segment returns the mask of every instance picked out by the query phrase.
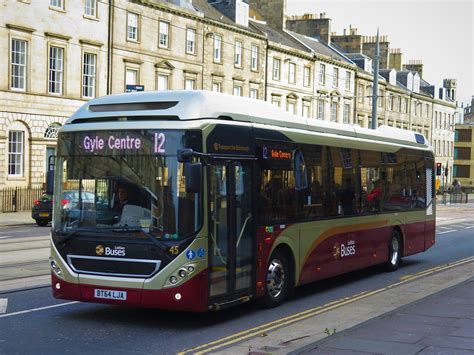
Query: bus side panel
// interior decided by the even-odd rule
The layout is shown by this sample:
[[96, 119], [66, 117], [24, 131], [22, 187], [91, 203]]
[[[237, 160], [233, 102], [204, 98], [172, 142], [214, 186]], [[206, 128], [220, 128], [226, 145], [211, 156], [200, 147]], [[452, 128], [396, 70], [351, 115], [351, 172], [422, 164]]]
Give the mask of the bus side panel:
[[403, 256], [406, 256], [421, 252], [425, 250], [425, 221], [416, 222], [408, 223], [402, 226], [402, 231], [404, 238], [404, 251]]
[[316, 248], [312, 251], [303, 266], [299, 284], [303, 284], [330, 277], [384, 262], [387, 257], [390, 231], [390, 227], [377, 228], [336, 234], [331, 236], [318, 244]]
[[[342, 266], [339, 255], [340, 253], [340, 245], [346, 240], [345, 233], [341, 233], [317, 242], [316, 247], [311, 252], [303, 264], [299, 280], [299, 285], [301, 285], [321, 279], [337, 275], [343, 272]], [[300, 254], [304, 256], [305, 252]]]
[[346, 245], [343, 251], [341, 246], [341, 259], [344, 264], [344, 273], [374, 265], [384, 262], [387, 258], [390, 233], [391, 227], [387, 226], [385, 227], [365, 230], [348, 233], [349, 238], [348, 241], [354, 241], [353, 248]]
[[436, 224], [434, 218], [433, 220], [429, 220], [425, 221], [425, 250], [429, 249], [431, 247], [435, 244], [435, 232]]

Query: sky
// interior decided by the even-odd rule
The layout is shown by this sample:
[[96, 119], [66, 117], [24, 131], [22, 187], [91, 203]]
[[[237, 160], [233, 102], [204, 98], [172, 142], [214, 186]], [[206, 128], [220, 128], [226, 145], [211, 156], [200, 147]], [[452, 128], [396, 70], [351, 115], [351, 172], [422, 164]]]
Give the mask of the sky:
[[471, 103], [471, 97], [474, 93], [474, 57], [473, 53], [474, 41], [473, 27], [474, 9], [474, 0], [468, 0], [419, 0], [415, 1], [401, 0], [287, 0], [287, 15], [301, 15], [305, 13], [326, 13], [326, 17], [331, 19], [331, 32], [342, 34], [344, 28], [348, 29], [350, 25], [358, 29], [358, 34], [376, 36], [378, 26], [382, 35], [387, 35], [390, 43], [390, 48], [400, 48], [403, 55], [402, 60], [404, 64], [411, 60], [423, 60], [423, 79], [437, 87], [442, 87], [443, 78], [457, 78], [457, 99], [459, 104]]

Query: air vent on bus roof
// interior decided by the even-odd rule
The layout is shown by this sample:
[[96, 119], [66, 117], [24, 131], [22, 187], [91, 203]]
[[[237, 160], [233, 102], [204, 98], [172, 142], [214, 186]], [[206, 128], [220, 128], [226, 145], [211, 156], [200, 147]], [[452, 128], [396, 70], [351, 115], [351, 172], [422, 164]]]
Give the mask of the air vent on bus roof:
[[71, 121], [70, 124], [93, 123], [103, 122], [126, 121], [154, 121], [159, 120], [166, 121], [164, 120], [171, 121], [175, 121], [179, 120], [179, 116], [174, 116], [166, 115], [168, 116], [159, 115], [154, 116], [121, 116], [107, 117], [109, 116], [103, 117], [96, 117], [76, 118]]
[[168, 101], [164, 102], [146, 102], [124, 103], [102, 104], [93, 105], [93, 104], [89, 106], [89, 110], [93, 112], [107, 112], [130, 111], [153, 110], [163, 110], [168, 109], [177, 105], [178, 101]]

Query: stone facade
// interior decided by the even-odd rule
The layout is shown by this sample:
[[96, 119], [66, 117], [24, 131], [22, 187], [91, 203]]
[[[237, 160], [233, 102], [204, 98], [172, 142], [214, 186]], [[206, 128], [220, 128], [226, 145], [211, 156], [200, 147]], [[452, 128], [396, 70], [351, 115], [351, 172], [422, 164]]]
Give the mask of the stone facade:
[[[0, 22], [0, 51], [5, 54], [0, 57], [0, 143], [0, 186], [32, 186], [44, 184], [47, 157], [55, 152], [57, 130], [74, 111], [90, 98], [84, 96], [83, 79], [84, 58], [95, 58], [93, 79], [86, 93], [95, 96], [106, 94], [108, 1], [96, 1], [94, 10], [90, 8], [86, 10], [82, 1], [62, 1], [59, 7], [48, 6], [49, 1], [20, 1], [0, 0], [2, 15]], [[50, 65], [52, 56], [56, 58], [54, 69]], [[49, 81], [53, 71], [55, 80]]]
[[[373, 79], [371, 66], [359, 65], [371, 60], [364, 53], [373, 56], [374, 38], [358, 35], [354, 27], [340, 36], [330, 32], [330, 20], [323, 14], [286, 17], [286, 0], [272, 0], [256, 1], [234, 0], [223, 3], [210, 3], [206, 0], [193, 0], [192, 4], [183, 0], [115, 0], [112, 7], [107, 1], [96, 1], [93, 14], [85, 14], [84, 2], [62, 1], [62, 7], [51, 7], [46, 4], [27, 0], [15, 2], [0, 0], [5, 13], [0, 26], [1, 50], [10, 55], [0, 58], [0, 71], [7, 74], [0, 77], [0, 185], [30, 186], [44, 183], [47, 157], [55, 152], [56, 131], [77, 108], [92, 97], [125, 92], [129, 89], [159, 90], [204, 89], [265, 100], [297, 115], [342, 123], [352, 123], [370, 127]], [[422, 67], [408, 67], [403, 71], [400, 51], [390, 51], [388, 39], [382, 36], [382, 68], [394, 67], [397, 71], [389, 72], [379, 82], [377, 125], [385, 124], [422, 133], [434, 142], [435, 152], [453, 137], [452, 127], [437, 126], [437, 117], [447, 116], [449, 121], [454, 119], [456, 82], [452, 79], [445, 80], [444, 96], [437, 98], [434, 86], [427, 86], [416, 72], [422, 73]], [[62, 54], [60, 66], [53, 74], [61, 77], [60, 84], [48, 82], [50, 57], [57, 48]], [[92, 89], [85, 96], [86, 54], [95, 58]], [[452, 167], [452, 145], [438, 158], [447, 166]], [[330, 43], [336, 43], [350, 54], [342, 53]], [[363, 56], [359, 63], [351, 54]], [[253, 18], [248, 20], [248, 10]], [[424, 87], [420, 91], [420, 79]]]
[[[432, 131], [431, 141], [435, 155], [435, 159], [436, 163], [441, 163], [442, 167], [442, 174], [439, 178], [441, 187], [447, 186], [451, 186], [453, 178], [454, 150], [454, 138], [455, 118], [454, 111], [455, 107], [454, 103], [449, 106], [444, 102], [436, 98], [433, 102]], [[448, 168], [448, 174], [446, 174], [446, 168]]]
[[454, 175], [453, 179], [457, 179], [463, 187], [467, 187], [472, 191], [474, 188], [474, 124], [456, 125], [456, 137], [454, 147], [455, 145]]

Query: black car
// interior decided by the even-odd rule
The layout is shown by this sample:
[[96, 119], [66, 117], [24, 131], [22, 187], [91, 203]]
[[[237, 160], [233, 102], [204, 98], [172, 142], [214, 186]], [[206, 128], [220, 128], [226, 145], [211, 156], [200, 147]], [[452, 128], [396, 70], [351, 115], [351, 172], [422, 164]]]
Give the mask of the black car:
[[[52, 221], [52, 206], [53, 204], [52, 195], [43, 194], [40, 199], [35, 200], [32, 209], [32, 217], [36, 222], [38, 226], [45, 226]], [[65, 209], [70, 209], [74, 206], [79, 202], [79, 190], [67, 190], [62, 193], [61, 206]], [[92, 205], [94, 204], [94, 194], [90, 192], [82, 191], [82, 202]]]

